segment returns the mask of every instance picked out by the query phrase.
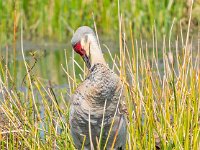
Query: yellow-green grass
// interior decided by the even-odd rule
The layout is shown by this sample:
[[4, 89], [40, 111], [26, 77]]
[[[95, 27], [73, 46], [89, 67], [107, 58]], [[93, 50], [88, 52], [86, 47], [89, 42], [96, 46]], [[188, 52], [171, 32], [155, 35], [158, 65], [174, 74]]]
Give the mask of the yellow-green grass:
[[[108, 48], [102, 44], [102, 49], [107, 49], [109, 56], [106, 56], [106, 60], [111, 68], [119, 75], [124, 84], [127, 107], [129, 113], [128, 118], [128, 133], [126, 147], [128, 149], [155, 149], [156, 141], [162, 149], [198, 149], [200, 146], [200, 125], [199, 121], [200, 113], [200, 54], [199, 39], [191, 39], [189, 35], [190, 31], [190, 18], [189, 20], [187, 36], [178, 36], [177, 40], [171, 41], [171, 33], [173, 29], [172, 27], [168, 36], [163, 36], [163, 40], [162, 49], [158, 48], [157, 27], [153, 26], [152, 43], [153, 47], [150, 51], [147, 44], [143, 44], [142, 40], [133, 39], [133, 35], [127, 40], [125, 32], [128, 32], [131, 36], [133, 32], [131, 25], [126, 29], [118, 11], [119, 21], [119, 52], [115, 54], [111, 54], [112, 47]], [[81, 59], [73, 52], [69, 59], [68, 50], [61, 51], [62, 55], [65, 56], [65, 60], [58, 65], [60, 70], [65, 73], [65, 82], [68, 86], [65, 91], [59, 90], [56, 92], [51, 80], [47, 81], [30, 69], [32, 64], [26, 62], [23, 46], [22, 47], [20, 57], [22, 55], [24, 75], [23, 86], [26, 90], [26, 92], [19, 90], [13, 81], [12, 72], [7, 66], [8, 61], [6, 56], [4, 61], [1, 60], [0, 67], [1, 76], [0, 81], [0, 90], [1, 94], [0, 111], [4, 118], [3, 121], [7, 123], [0, 131], [0, 149], [6, 148], [9, 149], [20, 149], [24, 148], [31, 149], [75, 149], [70, 133], [69, 118], [69, 96], [64, 95], [67, 90], [67, 95], [71, 95], [78, 85], [87, 75], [87, 70]], [[23, 44], [23, 23], [21, 23], [21, 33], [20, 38], [22, 46]], [[192, 40], [198, 42], [197, 49], [193, 50]], [[49, 76], [55, 76], [56, 72], [50, 72]], [[132, 47], [127, 46], [127, 42], [132, 42]], [[162, 56], [158, 58], [158, 54]]]

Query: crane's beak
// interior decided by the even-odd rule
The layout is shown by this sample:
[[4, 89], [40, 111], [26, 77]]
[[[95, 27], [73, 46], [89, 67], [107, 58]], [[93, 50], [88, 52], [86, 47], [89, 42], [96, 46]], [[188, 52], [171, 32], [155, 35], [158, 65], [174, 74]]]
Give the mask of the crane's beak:
[[91, 67], [90, 61], [87, 55], [86, 54], [82, 56], [82, 57], [85, 62], [88, 69], [92, 68]]

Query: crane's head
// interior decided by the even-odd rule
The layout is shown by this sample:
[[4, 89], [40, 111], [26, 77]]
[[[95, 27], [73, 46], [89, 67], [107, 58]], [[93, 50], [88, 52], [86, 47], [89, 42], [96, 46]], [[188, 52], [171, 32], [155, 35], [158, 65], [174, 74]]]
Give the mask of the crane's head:
[[79, 27], [74, 34], [71, 40], [71, 43], [74, 50], [82, 57], [86, 64], [89, 69], [91, 67], [89, 59], [90, 53], [89, 55], [90, 51], [90, 44], [91, 40], [90, 39], [92, 38], [96, 40], [96, 38], [95, 34], [91, 28], [87, 26], [81, 26], [83, 27]]

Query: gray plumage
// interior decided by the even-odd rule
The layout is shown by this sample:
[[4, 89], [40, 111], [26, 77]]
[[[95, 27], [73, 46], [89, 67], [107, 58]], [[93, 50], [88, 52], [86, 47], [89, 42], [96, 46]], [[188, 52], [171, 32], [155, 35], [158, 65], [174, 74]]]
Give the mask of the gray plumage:
[[[105, 100], [107, 100], [107, 104], [105, 113], [103, 138], [102, 142], [104, 146], [107, 136], [108, 138], [108, 133], [114, 114], [116, 110], [117, 104], [120, 97], [124, 97], [121, 95], [122, 89], [122, 84], [118, 76], [112, 71], [107, 67], [101, 64], [96, 64], [91, 70], [90, 74], [83, 83], [79, 85], [71, 99], [72, 103], [70, 109], [70, 119], [71, 133], [74, 140], [75, 145], [79, 150], [81, 148], [83, 139], [83, 135], [86, 135], [85, 149], [90, 149], [89, 128], [89, 108], [90, 110], [91, 121], [90, 119], [92, 139], [94, 147], [98, 146], [96, 145], [96, 136], [99, 139], [101, 128], [101, 124], [103, 115], [103, 111]], [[125, 116], [118, 111], [116, 116], [115, 121], [110, 137], [107, 148], [111, 147], [116, 130], [118, 128], [118, 124], [121, 116], [119, 128], [119, 132], [116, 141], [115, 148], [125, 147], [126, 137], [126, 125]], [[119, 109], [122, 107], [120, 102]]]
[[[87, 77], [78, 87], [74, 93], [71, 97], [70, 116], [70, 129], [73, 140], [75, 145], [77, 149], [81, 149], [85, 134], [86, 138], [84, 146], [84, 149], [91, 149], [90, 137], [89, 132], [89, 109], [90, 111], [90, 115], [91, 137], [92, 143], [95, 150], [97, 147], [97, 139], [99, 140], [100, 136], [105, 100], [106, 102], [106, 106], [102, 137], [101, 148], [103, 148], [107, 139], [115, 111], [116, 113], [114, 124], [111, 129], [111, 131], [107, 145], [105, 149], [110, 149], [112, 145], [115, 136], [116, 134], [116, 139], [114, 149], [125, 149], [126, 139], [126, 119], [125, 114], [122, 113], [124, 98], [123, 91], [123, 87], [122, 83], [120, 79], [107, 65], [100, 63], [96, 63], [89, 69], [89, 73]], [[80, 38], [85, 35], [81, 33], [88, 33], [88, 31], [82, 31], [74, 33], [80, 37], [72, 37], [72, 45], [78, 41], [74, 39]], [[92, 30], [88, 26], [89, 32]], [[115, 133], [118, 131], [118, 134]]]

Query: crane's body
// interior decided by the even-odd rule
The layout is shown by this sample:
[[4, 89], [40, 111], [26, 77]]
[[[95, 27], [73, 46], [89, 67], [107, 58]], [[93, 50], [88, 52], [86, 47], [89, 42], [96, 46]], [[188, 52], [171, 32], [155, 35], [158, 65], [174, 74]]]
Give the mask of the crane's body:
[[[99, 48], [93, 33], [89, 27], [85, 27], [90, 29], [89, 31], [79, 36], [76, 43], [72, 38], [72, 44], [76, 52], [82, 56], [88, 67], [89, 73], [87, 77], [78, 87], [74, 93], [71, 98], [70, 115], [70, 129], [76, 148], [81, 149], [84, 141], [84, 148], [87, 149], [97, 148], [97, 146], [102, 146], [102, 149], [106, 143], [106, 149], [110, 149], [114, 141], [114, 149], [122, 148], [123, 149], [125, 148], [126, 138], [126, 118], [124, 114], [119, 111], [122, 109], [122, 104], [124, 101], [123, 89], [123, 85], [120, 79], [106, 64], [100, 49]], [[97, 144], [100, 140], [100, 135], [102, 127], [102, 119], [103, 121], [103, 126], [101, 143]], [[80, 28], [76, 31], [75, 36], [79, 32], [84, 32]], [[113, 118], [115, 123], [112, 124]], [[105, 111], [103, 110], [105, 105]], [[103, 113], [104, 115], [104, 121], [103, 118]], [[85, 143], [84, 140], [84, 135], [85, 137]], [[87, 39], [84, 37], [87, 36]]]

